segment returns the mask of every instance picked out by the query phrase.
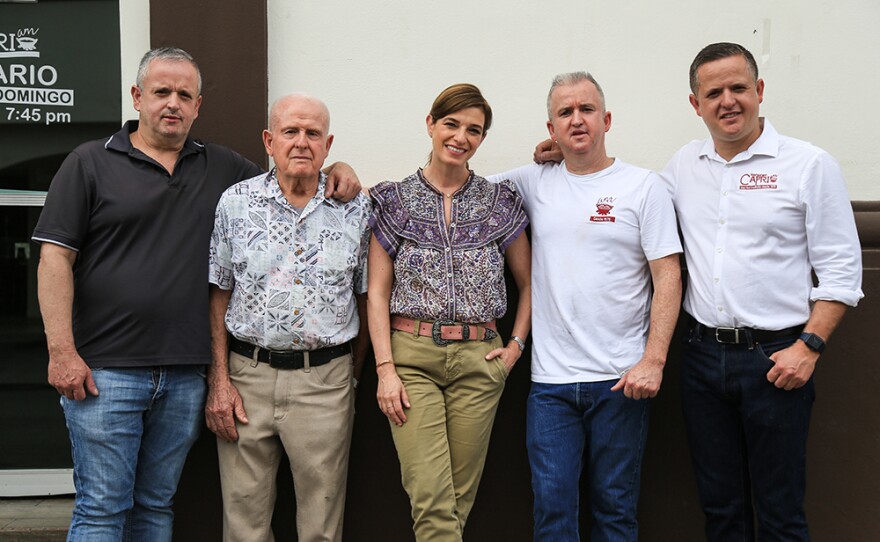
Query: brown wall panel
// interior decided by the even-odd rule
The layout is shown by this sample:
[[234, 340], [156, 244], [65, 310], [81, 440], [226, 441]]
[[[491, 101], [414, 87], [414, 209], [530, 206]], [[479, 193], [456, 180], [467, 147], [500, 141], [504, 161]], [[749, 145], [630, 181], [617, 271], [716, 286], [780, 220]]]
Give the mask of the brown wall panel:
[[239, 152], [262, 167], [267, 167], [268, 161], [261, 139], [261, 133], [267, 124], [268, 83], [267, 78], [267, 18], [265, 1], [215, 0], [152, 0], [150, 4], [151, 24], [151, 47], [174, 46], [183, 48], [193, 55], [200, 67], [203, 79], [203, 102], [192, 132], [197, 138], [225, 145]]

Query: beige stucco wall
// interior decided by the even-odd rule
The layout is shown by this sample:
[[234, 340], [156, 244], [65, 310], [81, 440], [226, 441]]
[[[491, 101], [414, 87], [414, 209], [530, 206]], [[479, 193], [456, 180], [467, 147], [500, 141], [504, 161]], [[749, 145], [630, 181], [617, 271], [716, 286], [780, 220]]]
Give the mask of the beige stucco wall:
[[546, 135], [544, 102], [550, 80], [556, 73], [581, 69], [591, 70], [604, 87], [614, 122], [608, 139], [609, 153], [636, 164], [658, 170], [685, 141], [705, 137], [705, 128], [688, 103], [687, 69], [698, 49], [714, 41], [737, 41], [755, 53], [766, 87], [763, 111], [781, 132], [813, 142], [829, 151], [841, 162], [853, 199], [880, 199], [880, 152], [880, 111], [873, 100], [880, 82], [880, 4], [873, 0], [796, 0], [723, 2], [700, 0], [655, 1], [499, 0], [430, 2], [415, 0], [374, 0], [367, 2], [336, 0], [268, 0], [270, 100], [296, 89], [322, 97], [331, 109], [335, 142], [330, 159], [344, 159], [355, 166], [366, 184], [404, 176], [423, 163], [430, 148], [423, 122], [435, 94], [454, 82], [471, 82], [480, 86], [495, 110], [495, 125], [471, 165], [477, 172], [494, 173], [529, 161], [534, 144]]

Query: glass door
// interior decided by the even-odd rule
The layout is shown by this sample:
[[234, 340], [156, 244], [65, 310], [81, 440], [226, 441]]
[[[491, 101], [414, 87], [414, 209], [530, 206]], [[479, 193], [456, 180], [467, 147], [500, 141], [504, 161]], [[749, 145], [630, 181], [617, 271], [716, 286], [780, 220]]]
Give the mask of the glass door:
[[37, 272], [40, 246], [29, 242], [52, 178], [67, 154], [78, 145], [89, 140], [108, 137], [120, 129], [121, 93], [119, 0], [41, 0], [37, 2], [0, 2], [0, 425], [0, 496], [27, 495], [49, 495], [73, 491], [69, 440], [57, 393], [47, 382], [48, 357], [37, 297]]
[[57, 393], [47, 382], [46, 373], [48, 358], [36, 291], [36, 275], [40, 248], [29, 240], [45, 198], [45, 191], [33, 191], [0, 189], [0, 300], [0, 421], [4, 428], [0, 435], [0, 496], [73, 493], [69, 443]]

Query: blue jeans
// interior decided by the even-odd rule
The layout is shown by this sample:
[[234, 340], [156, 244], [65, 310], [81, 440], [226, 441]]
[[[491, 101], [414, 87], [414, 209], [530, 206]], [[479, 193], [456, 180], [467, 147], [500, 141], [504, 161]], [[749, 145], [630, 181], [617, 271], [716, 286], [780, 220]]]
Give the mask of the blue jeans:
[[807, 434], [815, 392], [812, 378], [802, 388], [789, 391], [779, 389], [765, 379], [773, 363], [768, 356], [792, 344], [790, 339], [749, 346], [720, 344], [712, 339], [699, 340], [691, 334], [683, 348], [681, 376], [682, 401], [686, 428], [702, 507], [706, 517], [706, 536], [709, 541], [756, 541], [753, 515], [758, 521], [758, 539], [762, 541], [807, 541], [809, 537], [804, 509]]
[[591, 542], [636, 541], [638, 534], [636, 514], [640, 488], [640, 472], [648, 425], [649, 401], [627, 399], [622, 391], [610, 392], [616, 380], [608, 381], [566, 384], [550, 384], [532, 383], [527, 405], [527, 447], [532, 476], [532, 488], [535, 496], [534, 511], [534, 541], [578, 542], [579, 483], [584, 462], [588, 468], [591, 511]]
[[71, 441], [76, 496], [68, 541], [104, 542], [127, 540], [150, 542], [171, 541], [173, 514], [171, 506], [188, 451], [196, 439], [202, 424], [206, 387], [204, 366], [169, 366], [151, 368], [93, 369], [92, 373], [99, 391], [99, 396], [88, 396], [84, 401], [61, 400]]

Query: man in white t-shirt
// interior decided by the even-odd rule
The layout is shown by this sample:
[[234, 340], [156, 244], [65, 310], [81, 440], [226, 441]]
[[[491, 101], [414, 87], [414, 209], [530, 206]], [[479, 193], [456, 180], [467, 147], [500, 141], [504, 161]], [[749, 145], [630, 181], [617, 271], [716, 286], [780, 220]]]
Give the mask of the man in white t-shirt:
[[511, 179], [522, 194], [530, 220], [533, 248], [532, 281], [533, 333], [532, 386], [528, 401], [527, 442], [534, 495], [535, 541], [578, 541], [579, 480], [585, 461], [588, 468], [593, 540], [637, 540], [636, 507], [639, 495], [640, 471], [648, 423], [648, 399], [659, 391], [669, 343], [678, 316], [681, 290], [679, 262], [680, 245], [673, 208], [668, 192], [655, 174], [607, 155], [604, 138], [612, 123], [601, 88], [589, 73], [575, 72], [555, 77], [548, 98], [548, 130], [565, 158], [560, 164], [530, 165], [493, 177]]
[[[701, 50], [690, 67], [691, 104], [709, 129], [711, 139], [690, 142], [675, 154], [661, 175], [668, 185], [680, 220], [690, 277], [683, 307], [692, 321], [682, 356], [682, 402], [701, 503], [706, 517], [706, 536], [711, 541], [751, 541], [756, 537], [761, 540], [809, 540], [804, 508], [807, 433], [814, 394], [812, 375], [821, 352], [848, 306], [855, 306], [861, 297], [861, 252], [851, 205], [838, 163], [826, 152], [805, 142], [781, 135], [759, 113], [764, 87], [753, 55], [739, 44], [715, 43]], [[812, 272], [819, 280], [814, 287]]]

